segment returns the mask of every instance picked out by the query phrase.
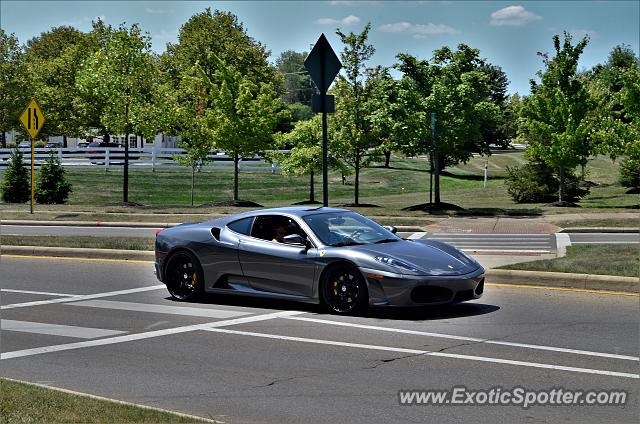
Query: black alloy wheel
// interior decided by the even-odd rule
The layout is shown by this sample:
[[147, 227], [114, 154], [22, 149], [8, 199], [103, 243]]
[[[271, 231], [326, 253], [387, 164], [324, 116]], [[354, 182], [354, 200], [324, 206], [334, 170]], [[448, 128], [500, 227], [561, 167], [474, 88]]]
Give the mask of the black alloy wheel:
[[360, 273], [355, 267], [348, 265], [341, 265], [328, 272], [323, 281], [321, 291], [322, 299], [324, 303], [332, 313], [347, 315], [362, 311], [368, 305], [368, 292], [366, 287], [366, 283]]
[[198, 261], [191, 253], [185, 252], [178, 252], [170, 257], [166, 269], [166, 282], [167, 288], [172, 297], [179, 301], [193, 300], [203, 293], [204, 289], [204, 279], [202, 270]]

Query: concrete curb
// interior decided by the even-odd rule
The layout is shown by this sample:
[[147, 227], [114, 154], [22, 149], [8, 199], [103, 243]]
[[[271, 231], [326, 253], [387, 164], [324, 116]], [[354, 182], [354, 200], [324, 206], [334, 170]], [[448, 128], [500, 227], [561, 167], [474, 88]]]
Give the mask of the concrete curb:
[[626, 227], [569, 227], [561, 230], [560, 233], [640, 233], [640, 228]]
[[567, 273], [516, 270], [494, 269], [490, 269], [486, 271], [485, 279], [489, 283], [544, 286], [593, 290], [599, 290], [616, 291], [636, 293], [640, 292], [640, 278], [616, 276]]
[[77, 258], [109, 259], [113, 260], [150, 261], [154, 261], [156, 252], [150, 251], [123, 250], [111, 249], [70, 248], [58, 247], [20, 246], [19, 246], [1, 246], [0, 254], [5, 255], [42, 256]]
[[[640, 278], [615, 276], [582, 274], [495, 269], [489, 269], [486, 273], [486, 282], [491, 283], [555, 287], [613, 291], [640, 293]], [[76, 258], [103, 259], [115, 260], [144, 261], [152, 262], [154, 258], [154, 251], [119, 250], [113, 249], [94, 249], [24, 246], [4, 246], [0, 253], [6, 255], [41, 256]]]

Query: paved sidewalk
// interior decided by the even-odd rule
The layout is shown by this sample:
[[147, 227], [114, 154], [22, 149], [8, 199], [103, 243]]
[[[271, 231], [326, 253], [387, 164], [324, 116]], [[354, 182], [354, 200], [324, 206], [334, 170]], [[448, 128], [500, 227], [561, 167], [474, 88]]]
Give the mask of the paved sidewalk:
[[521, 217], [517, 218], [509, 217], [491, 217], [471, 218], [467, 217], [461, 218], [449, 218], [435, 224], [429, 225], [426, 228], [429, 233], [451, 233], [474, 234], [550, 234], [558, 232], [561, 228], [551, 223], [547, 222], [542, 218]]

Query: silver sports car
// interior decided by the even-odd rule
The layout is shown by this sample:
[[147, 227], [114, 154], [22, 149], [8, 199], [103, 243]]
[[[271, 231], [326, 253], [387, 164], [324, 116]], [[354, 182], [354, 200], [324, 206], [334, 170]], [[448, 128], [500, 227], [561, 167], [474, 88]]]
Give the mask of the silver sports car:
[[163, 230], [156, 235], [155, 268], [157, 278], [166, 285], [170, 294], [177, 300], [193, 299], [204, 292], [258, 296], [324, 304], [332, 312], [342, 314], [354, 313], [370, 306], [410, 306], [443, 304], [481, 298], [484, 286], [484, 270], [474, 259], [452, 246], [435, 240], [406, 240], [396, 236], [394, 227], [386, 228], [353, 211], [320, 207], [287, 207], [248, 212], [205, 222], [181, 225]]

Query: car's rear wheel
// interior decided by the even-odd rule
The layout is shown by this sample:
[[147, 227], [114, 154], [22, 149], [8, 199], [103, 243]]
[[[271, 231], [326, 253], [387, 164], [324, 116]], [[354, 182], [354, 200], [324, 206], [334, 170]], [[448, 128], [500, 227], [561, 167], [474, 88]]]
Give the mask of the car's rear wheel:
[[358, 270], [353, 265], [343, 264], [335, 267], [328, 272], [323, 279], [321, 286], [321, 290], [322, 300], [330, 312], [344, 315], [357, 313], [363, 311], [368, 304], [368, 293], [366, 283]]
[[182, 301], [191, 300], [195, 299], [204, 292], [204, 276], [200, 265], [197, 259], [194, 255], [188, 252], [177, 252], [169, 258], [166, 268], [165, 281], [169, 292], [174, 299]]

